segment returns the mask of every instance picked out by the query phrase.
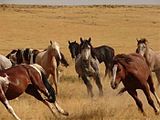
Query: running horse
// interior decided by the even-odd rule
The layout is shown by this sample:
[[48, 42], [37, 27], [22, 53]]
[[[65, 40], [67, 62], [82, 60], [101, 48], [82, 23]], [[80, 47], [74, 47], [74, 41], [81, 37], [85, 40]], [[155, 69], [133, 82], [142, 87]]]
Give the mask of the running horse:
[[[38, 53], [42, 52], [47, 50], [48, 49], [42, 50], [34, 49], [30, 48], [26, 48], [24, 49], [15, 49], [11, 51], [11, 52], [6, 55], [7, 58], [10, 59], [13, 64], [19, 64], [23, 63], [30, 64], [34, 64], [35, 62], [36, 57]], [[57, 67], [61, 64], [66, 67], [70, 66], [69, 65], [63, 53], [60, 51], [61, 57], [61, 59], [57, 56], [56, 55]]]
[[92, 98], [93, 96], [92, 86], [90, 82], [89, 77], [91, 77], [95, 80], [97, 87], [98, 85], [99, 91], [99, 95], [102, 96], [103, 94], [102, 86], [101, 81], [100, 75], [99, 72], [98, 64], [98, 60], [92, 56], [91, 51], [92, 51], [92, 47], [90, 43], [90, 41], [80, 41], [82, 42], [80, 46], [80, 53], [77, 58], [76, 56], [75, 63], [75, 67], [76, 71], [81, 77], [87, 88], [88, 94], [91, 95]]
[[[8, 111], [10, 113], [11, 113], [16, 120], [20, 120], [20, 119], [14, 111], [14, 110], [10, 104], [9, 104], [8, 100], [12, 100], [16, 98], [25, 92], [30, 95], [34, 97], [38, 100], [42, 102], [47, 106], [48, 106], [52, 113], [56, 115], [56, 116], [60, 115], [57, 113], [60, 113], [67, 116], [68, 114], [68, 112], [64, 111], [58, 104], [56, 98], [55, 92], [51, 85], [49, 83], [45, 75], [45, 73], [42, 67], [37, 64], [30, 65], [22, 64], [20, 65], [18, 65], [5, 70], [0, 71], [0, 100], [4, 105]], [[41, 96], [41, 92], [42, 94], [47, 98], [44, 98]]]
[[[109, 46], [105, 45], [101, 45], [103, 46], [93, 47], [92, 46], [93, 50], [92, 48], [92, 54], [98, 59], [99, 63], [104, 63], [105, 67], [105, 74], [104, 79], [107, 75], [108, 74], [110, 78], [111, 73], [111, 70], [113, 58], [115, 53], [113, 48]], [[68, 41], [69, 45], [69, 48], [71, 55], [72, 58], [75, 58], [80, 52], [79, 46], [80, 46], [76, 41], [72, 42]], [[91, 42], [91, 38], [89, 38], [88, 40], [84, 40], [89, 42], [90, 40]], [[84, 41], [81, 37], [80, 40], [80, 41]]]
[[145, 38], [141, 38], [143, 39], [137, 39], [137, 47], [136, 52], [140, 54], [145, 58], [147, 63], [149, 67], [152, 72], [155, 72], [157, 79], [160, 85], [160, 51], [155, 51], [149, 47], [148, 42]]
[[[57, 75], [54, 77], [53, 77], [53, 81], [57, 80], [59, 77], [59, 72], [57, 68], [58, 68], [60, 64], [65, 65], [63, 66], [68, 67], [69, 65], [67, 61], [62, 53], [63, 52], [60, 52], [59, 47], [57, 43], [53, 43], [53, 45], [52, 46], [52, 41], [50, 41], [50, 44], [48, 48], [44, 50], [41, 50], [29, 48], [13, 50], [5, 57], [9, 58], [12, 62], [12, 63], [17, 64], [25, 63], [28, 64], [39, 63], [37, 64], [42, 65], [42, 68], [43, 66], [46, 71], [47, 69], [47, 76], [52, 73], [53, 76], [54, 76], [55, 73], [54, 72], [56, 68]], [[56, 89], [56, 93], [57, 91], [57, 84], [54, 82], [51, 83], [55, 83]], [[57, 47], [57, 51], [59, 51], [59, 52], [55, 52], [55, 51]], [[53, 58], [53, 64], [52, 61], [52, 56]], [[56, 59], [56, 63], [54, 63], [55, 61]], [[53, 52], [54, 54], [54, 55], [52, 54]], [[43, 55], [44, 53], [44, 57]], [[54, 47], [56, 48], [53, 48]], [[45, 57], [47, 58], [44, 58]]]
[[151, 91], [155, 97], [157, 101], [157, 102], [160, 106], [160, 100], [157, 94], [156, 94], [153, 82], [151, 75], [151, 72], [144, 58], [140, 55], [136, 53], [125, 55], [127, 54], [120, 54], [116, 55], [113, 61], [113, 78], [111, 81], [111, 87], [114, 89], [116, 89], [121, 82], [123, 83], [124, 87], [120, 92], [122, 93], [126, 91], [132, 96], [141, 112], [142, 112], [144, 116], [145, 114], [142, 103], [138, 97], [136, 89], [141, 89], [144, 93], [151, 107], [154, 109], [155, 113], [155, 114], [159, 114], [159, 109], [155, 106], [154, 102], [151, 97], [150, 92]]
[[56, 58], [57, 56], [60, 60], [61, 58], [60, 49], [58, 43], [56, 42], [52, 43], [52, 41], [50, 41], [50, 44], [46, 50], [41, 52], [37, 54], [35, 61], [37, 64], [41, 65], [46, 72], [47, 77], [48, 79], [49, 75], [52, 75], [52, 81], [53, 79], [52, 83], [54, 83], [56, 91], [56, 93], [58, 93], [57, 82], [58, 78], [57, 67], [57, 63]]

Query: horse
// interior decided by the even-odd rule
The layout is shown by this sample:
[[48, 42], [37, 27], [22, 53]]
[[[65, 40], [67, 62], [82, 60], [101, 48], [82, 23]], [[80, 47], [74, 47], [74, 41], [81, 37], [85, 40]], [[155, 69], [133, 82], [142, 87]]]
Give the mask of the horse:
[[[92, 52], [93, 56], [94, 56], [98, 59], [99, 63], [104, 63], [105, 65], [105, 74], [104, 79], [107, 75], [108, 73], [109, 77], [110, 77], [110, 76], [113, 58], [115, 53], [113, 48], [109, 46], [105, 45], [101, 45], [103, 46], [93, 47]], [[73, 42], [68, 41], [69, 45], [69, 49], [71, 54], [71, 57], [74, 58], [80, 53], [79, 48], [80, 45], [75, 41]], [[91, 38], [87, 39], [89, 40], [85, 40], [87, 41], [91, 41]], [[81, 39], [80, 37], [80, 41], [83, 41], [82, 37]]]
[[[42, 67], [37, 64], [28, 65], [26, 64], [20, 64], [22, 65], [17, 65], [13, 67], [3, 70], [0, 71], [0, 100], [4, 105], [8, 111], [16, 120], [20, 120], [20, 119], [14, 111], [14, 110], [10, 104], [9, 105], [9, 100], [12, 100], [18, 97], [25, 92], [26, 93], [34, 97], [38, 100], [44, 103], [51, 111], [54, 115], [58, 117], [59, 113], [66, 116], [68, 115], [68, 112], [64, 111], [59, 105], [57, 102], [55, 92], [51, 85], [49, 83], [45, 75], [45, 72]], [[44, 98], [41, 96], [41, 92], [42, 94], [47, 98]]]
[[152, 72], [155, 72], [159, 85], [160, 83], [160, 51], [155, 51], [149, 47], [148, 42], [145, 38], [143, 38], [139, 40], [137, 38], [137, 47], [136, 52], [140, 54], [145, 58], [147, 63], [149, 67]]
[[91, 95], [92, 98], [93, 96], [92, 86], [89, 80], [89, 77], [91, 77], [95, 80], [97, 87], [98, 85], [99, 91], [99, 95], [101, 96], [103, 95], [103, 91], [101, 82], [100, 73], [99, 75], [98, 61], [95, 57], [94, 59], [91, 53], [92, 49], [92, 48], [90, 44], [90, 40], [89, 42], [83, 41], [82, 42], [80, 46], [80, 53], [77, 58], [76, 56], [75, 63], [75, 67], [76, 71], [81, 77], [87, 88], [88, 94]]
[[46, 50], [41, 52], [37, 54], [35, 61], [35, 62], [43, 67], [46, 72], [47, 76], [47, 79], [51, 73], [53, 79], [52, 83], [53, 82], [55, 86], [56, 92], [58, 95], [57, 82], [58, 77], [57, 68], [57, 63], [56, 58], [57, 56], [60, 60], [61, 58], [60, 49], [58, 43], [56, 42], [52, 43], [52, 41], [50, 41], [50, 44]]
[[22, 63], [31, 64], [35, 63], [35, 59], [36, 55], [42, 50], [40, 50], [29, 48], [25, 48], [23, 49], [15, 49], [11, 51], [11, 52], [6, 55], [7, 58], [11, 60], [14, 64], [21, 64]]
[[9, 60], [11, 59], [9, 59], [3, 55], [0, 54], [0, 70], [7, 69], [13, 66], [12, 62]]
[[123, 83], [124, 87], [121, 91], [121, 92], [125, 92], [126, 91], [132, 96], [136, 103], [136, 104], [140, 110], [143, 114], [144, 115], [146, 115], [143, 108], [143, 104], [142, 103], [138, 97], [136, 89], [141, 89], [144, 93], [151, 107], [154, 109], [155, 113], [155, 114], [159, 114], [159, 109], [155, 106], [154, 102], [151, 97], [150, 92], [151, 91], [155, 97], [157, 101], [157, 102], [160, 106], [160, 100], [157, 94], [156, 94], [150, 70], [144, 58], [140, 55], [136, 53], [132, 53], [130, 54], [119, 54], [114, 57], [113, 64], [113, 70], [111, 83], [111, 87], [114, 89], [116, 89], [121, 82]]
[[[43, 66], [46, 71], [47, 69], [47, 75], [48, 77], [51, 73], [52, 75], [53, 76], [54, 76], [54, 71], [56, 71], [56, 76], [52, 78], [54, 79], [53, 80], [53, 81], [57, 81], [58, 78], [59, 80], [59, 72], [57, 68], [58, 68], [60, 64], [61, 64], [66, 67], [70, 66], [69, 65], [62, 52], [60, 52], [60, 55], [52, 55], [55, 50], [53, 47], [53, 50], [53, 51], [52, 50], [52, 49], [48, 49], [52, 47], [52, 46], [55, 47], [56, 49], [56, 46], [54, 45], [52, 45], [52, 41], [50, 41], [51, 46], [44, 50], [41, 50], [29, 48], [22, 49], [12, 50], [6, 57], [10, 59], [14, 64], [19, 64], [23, 63], [30, 64], [36, 63], [40, 65], [42, 65], [42, 68]], [[56, 63], [52, 63], [52, 57], [54, 57], [53, 59], [57, 60], [56, 61]], [[56, 94], [57, 92], [57, 82], [54, 82], [56, 87], [55, 86], [56, 90]], [[59, 48], [57, 45], [57, 47], [59, 52]], [[45, 53], [44, 57], [42, 57], [44, 53]], [[47, 55], [47, 54], [51, 54], [51, 57], [50, 55]], [[55, 43], [53, 44], [57, 44], [58, 45], [59, 44]], [[48, 50], [50, 50], [49, 53]], [[46, 57], [48, 58], [43, 58]], [[42, 59], [44, 60], [39, 60]], [[52, 52], [50, 52], [50, 51], [52, 51]], [[44, 62], [45, 60], [45, 64]]]
[[[23, 49], [15, 49], [11, 51], [11, 52], [6, 55], [7, 58], [11, 60], [14, 64], [22, 64], [20, 63], [32, 64], [36, 63], [35, 61], [37, 54], [43, 51], [46, 51], [46, 49], [42, 50], [34, 49], [30, 48], [27, 48]], [[60, 60], [58, 56], [56, 56], [57, 66], [57, 67], [61, 64], [66, 67], [70, 66], [69, 65], [68, 61], [66, 59], [63, 53], [60, 51], [61, 57], [61, 58]]]

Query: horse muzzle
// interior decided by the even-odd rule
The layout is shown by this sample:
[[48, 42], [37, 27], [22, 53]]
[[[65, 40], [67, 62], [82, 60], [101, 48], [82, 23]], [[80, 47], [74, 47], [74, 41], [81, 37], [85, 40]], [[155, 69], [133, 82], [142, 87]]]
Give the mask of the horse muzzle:
[[111, 85], [112, 89], [116, 89], [118, 87], [118, 83], [114, 82], [111, 82]]

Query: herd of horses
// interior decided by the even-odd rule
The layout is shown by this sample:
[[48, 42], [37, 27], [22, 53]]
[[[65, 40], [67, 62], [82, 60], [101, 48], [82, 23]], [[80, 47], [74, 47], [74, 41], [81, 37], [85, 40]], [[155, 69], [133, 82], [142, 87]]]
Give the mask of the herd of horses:
[[[155, 105], [153, 99], [151, 98], [150, 91], [155, 97], [157, 102], [160, 107], [160, 100], [155, 90], [153, 81], [151, 73], [155, 72], [157, 79], [160, 85], [160, 53], [154, 51], [148, 46], [148, 41], [144, 38], [137, 40], [137, 48], [135, 53], [125, 54], [119, 54], [115, 55], [115, 51], [112, 47], [105, 45], [93, 47], [91, 42], [91, 38], [85, 39], [80, 38], [80, 43], [73, 41], [74, 42], [68, 41], [68, 47], [72, 58], [75, 59], [75, 70], [80, 78], [82, 79], [87, 88], [88, 95], [92, 97], [94, 96], [92, 89], [92, 85], [90, 82], [90, 78], [93, 78], [99, 90], [99, 96], [103, 96], [103, 87], [101, 81], [99, 66], [100, 63], [104, 63], [105, 67], [105, 74], [104, 79], [107, 75], [111, 80], [111, 88], [116, 89], [121, 82], [122, 82], [124, 86], [119, 92], [119, 94], [126, 91], [132, 96], [141, 112], [145, 115], [142, 103], [138, 97], [136, 89], [142, 89], [148, 101], [148, 102], [154, 110], [155, 114], [159, 114], [159, 109]], [[10, 105], [8, 101], [16, 98], [25, 92], [30, 95], [34, 97], [48, 106], [52, 113], [58, 117], [59, 113], [66, 116], [70, 114], [62, 109], [58, 103], [56, 99], [56, 95], [58, 95], [58, 89], [57, 82], [59, 78], [59, 72], [58, 68], [61, 63], [63, 65], [68, 68], [69, 64], [63, 54], [60, 50], [60, 47], [57, 42], [50, 41], [50, 43], [47, 49], [41, 50], [28, 48], [22, 49], [18, 49], [12, 50], [7, 56], [0, 55], [0, 100], [4, 105], [8, 111], [12, 114], [15, 119], [20, 120]], [[55, 90], [52, 85], [54, 82]], [[41, 93], [44, 95], [42, 97]]]

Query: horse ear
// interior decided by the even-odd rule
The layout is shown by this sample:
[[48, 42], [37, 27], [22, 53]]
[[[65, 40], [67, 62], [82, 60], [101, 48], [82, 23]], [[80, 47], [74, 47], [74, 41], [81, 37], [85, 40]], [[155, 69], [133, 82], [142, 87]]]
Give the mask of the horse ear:
[[67, 42], [70, 44], [70, 41]]
[[136, 38], [137, 42], [139, 42], [139, 40], [140, 39]]
[[88, 41], [90, 42], [91, 41], [91, 37], [89, 37]]
[[144, 43], [148, 43], [148, 41], [145, 37], [144, 39]]
[[83, 41], [81, 37], [80, 36], [80, 41], [82, 44]]
[[52, 46], [52, 41], [50, 39], [50, 43]]

